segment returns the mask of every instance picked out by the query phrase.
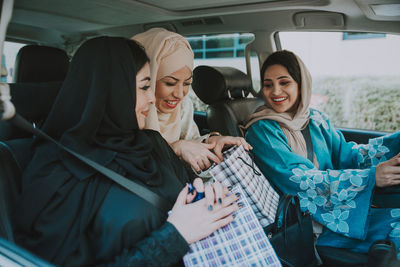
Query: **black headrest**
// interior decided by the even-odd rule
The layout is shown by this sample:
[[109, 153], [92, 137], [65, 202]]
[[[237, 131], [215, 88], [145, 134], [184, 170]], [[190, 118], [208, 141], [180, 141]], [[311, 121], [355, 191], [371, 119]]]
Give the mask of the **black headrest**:
[[[40, 127], [48, 115], [50, 111], [61, 86], [62, 82], [48, 82], [46, 83], [19, 83], [9, 84], [10, 88], [11, 100], [15, 107], [18, 113], [29, 121]], [[31, 135], [21, 130], [16, 128], [7, 121], [0, 121], [0, 140], [6, 140], [27, 137]]]
[[64, 80], [68, 69], [69, 61], [68, 57], [65, 51], [61, 49], [52, 47], [35, 45], [28, 45], [21, 48], [18, 53], [16, 59], [13, 78], [13, 82], [39, 82], [62, 81]]
[[45, 83], [13, 83], [9, 84], [10, 88], [11, 100], [15, 107], [17, 112], [22, 116], [28, 120], [32, 122], [38, 122], [46, 118], [53, 104], [61, 86], [63, 82], [47, 82]]
[[205, 103], [210, 105], [219, 101], [229, 99], [245, 98], [249, 93], [252, 87], [252, 82], [250, 77], [238, 69], [231, 67], [197, 66], [193, 72], [193, 80], [192, 87], [198, 97]]

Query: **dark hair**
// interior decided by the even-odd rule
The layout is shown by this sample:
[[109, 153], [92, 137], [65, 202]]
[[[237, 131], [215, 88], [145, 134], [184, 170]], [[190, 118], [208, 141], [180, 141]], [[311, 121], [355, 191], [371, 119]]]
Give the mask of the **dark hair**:
[[266, 70], [269, 66], [276, 65], [281, 65], [285, 67], [288, 71], [290, 75], [297, 83], [300, 90], [301, 82], [301, 73], [299, 64], [295, 55], [295, 54], [287, 50], [283, 50], [272, 53], [267, 59], [266, 59], [262, 66], [261, 71], [261, 86], [263, 86], [263, 78]]
[[137, 73], [141, 70], [146, 63], [150, 62], [150, 60], [147, 55], [145, 51], [144, 47], [137, 42], [133, 40], [127, 40], [127, 42], [133, 57], [135, 61], [134, 68], [134, 72]]

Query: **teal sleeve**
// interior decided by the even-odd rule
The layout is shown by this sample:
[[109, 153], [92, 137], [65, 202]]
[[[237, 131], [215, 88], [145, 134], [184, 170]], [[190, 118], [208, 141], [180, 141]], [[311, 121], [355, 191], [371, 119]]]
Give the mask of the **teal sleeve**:
[[[366, 236], [365, 228], [375, 180], [375, 168], [361, 169], [331, 169], [319, 170], [315, 168], [311, 161], [292, 152], [282, 131], [276, 122], [261, 119], [250, 127], [246, 135], [246, 140], [252, 145], [256, 163], [265, 176], [283, 193], [297, 195], [303, 210], [307, 210], [313, 215], [313, 219], [324, 225], [333, 231], [350, 237], [362, 239]], [[352, 151], [348, 149], [350, 156]], [[340, 145], [337, 149], [341, 150]]]
[[400, 131], [390, 134], [369, 140], [368, 144], [354, 144], [353, 149], [357, 151], [357, 163], [362, 167], [366, 168], [378, 165], [380, 163], [388, 160], [392, 158], [397, 155], [400, 151]]

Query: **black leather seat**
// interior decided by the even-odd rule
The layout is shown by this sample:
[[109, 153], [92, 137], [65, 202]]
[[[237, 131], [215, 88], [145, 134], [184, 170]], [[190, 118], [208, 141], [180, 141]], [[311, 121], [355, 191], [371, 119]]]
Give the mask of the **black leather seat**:
[[[61, 49], [52, 47], [35, 45], [28, 45], [21, 48], [16, 57], [15, 68], [13, 78], [14, 83], [9, 84], [10, 88], [11, 100], [16, 108], [17, 112], [38, 127], [40, 127], [46, 118], [54, 102], [62, 83], [66, 76], [69, 65], [69, 59], [65, 51]], [[0, 141], [20, 138], [31, 137], [31, 134], [27, 133], [16, 128], [6, 121], [0, 121]]]
[[209, 105], [207, 109], [207, 122], [208, 126], [211, 131], [217, 131], [224, 135], [237, 136], [243, 136], [238, 126], [241, 123], [258, 107], [264, 103], [263, 99], [259, 98], [247, 98], [252, 87], [252, 82], [250, 77], [236, 68], [230, 67], [197, 66], [193, 72], [193, 80], [192, 87], [198, 97], [205, 103]]
[[[49, 82], [45, 83], [21, 83], [9, 84], [10, 88], [11, 99], [18, 113], [29, 121], [33, 123], [38, 127], [40, 127], [46, 118], [53, 104], [61, 86], [62, 82]], [[17, 128], [12, 125], [7, 121], [0, 121], [0, 141], [21, 138], [31, 137], [32, 135]]]
[[13, 81], [15, 83], [28, 83], [62, 81], [65, 79], [69, 64], [69, 59], [65, 51], [61, 49], [52, 47], [35, 45], [28, 45], [21, 48], [18, 53], [16, 58], [14, 70]]

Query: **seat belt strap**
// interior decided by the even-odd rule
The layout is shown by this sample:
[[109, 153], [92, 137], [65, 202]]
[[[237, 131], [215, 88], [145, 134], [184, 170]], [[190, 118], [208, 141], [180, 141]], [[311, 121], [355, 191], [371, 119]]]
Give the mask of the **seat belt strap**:
[[166, 200], [144, 186], [136, 182], [126, 178], [112, 170], [103, 166], [92, 160], [78, 153], [73, 151], [54, 139], [49, 136], [44, 132], [40, 129], [36, 128], [23, 117], [16, 113], [14, 117], [9, 120], [14, 125], [35, 135], [42, 138], [55, 144], [62, 149], [89, 166], [96, 170], [116, 183], [147, 201], [162, 211], [162, 212], [167, 213], [170, 208], [168, 204], [170, 202]]
[[313, 161], [313, 146], [310, 133], [309, 127], [308, 123], [307, 126], [300, 132], [302, 133], [306, 143], [307, 153], [307, 157], [312, 163]]

